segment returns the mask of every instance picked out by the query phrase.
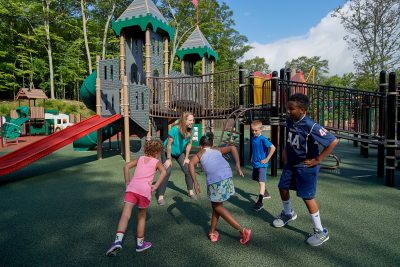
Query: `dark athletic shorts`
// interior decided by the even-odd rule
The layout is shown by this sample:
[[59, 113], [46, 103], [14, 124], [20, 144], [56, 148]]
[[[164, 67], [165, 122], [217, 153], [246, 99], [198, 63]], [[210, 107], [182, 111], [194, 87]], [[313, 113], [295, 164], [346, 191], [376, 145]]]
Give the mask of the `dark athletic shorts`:
[[252, 180], [260, 182], [266, 182], [267, 178], [267, 168], [253, 168], [252, 176]]
[[311, 199], [315, 197], [316, 193], [316, 188], [318, 175], [320, 167], [319, 165], [309, 168], [301, 164], [297, 165], [296, 167], [285, 164], [280, 179], [278, 186], [281, 189], [294, 190], [297, 192], [297, 196], [306, 199]]

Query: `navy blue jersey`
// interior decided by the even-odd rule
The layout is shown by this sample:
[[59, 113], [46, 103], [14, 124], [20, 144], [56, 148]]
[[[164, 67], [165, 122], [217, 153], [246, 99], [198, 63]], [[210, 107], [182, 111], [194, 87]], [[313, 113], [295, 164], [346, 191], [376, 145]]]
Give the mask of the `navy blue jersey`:
[[266, 159], [269, 153], [269, 149], [272, 145], [272, 144], [265, 136], [261, 135], [259, 136], [253, 136], [251, 140], [252, 148], [252, 164], [253, 168], [264, 168], [268, 167], [268, 161], [266, 164], [262, 164], [260, 160]]
[[297, 122], [292, 121], [291, 119], [287, 119], [286, 134], [287, 142], [286, 140], [287, 161], [289, 165], [295, 165], [300, 163], [307, 159], [315, 158], [319, 155], [319, 151], [318, 144], [320, 144], [325, 147], [326, 147], [336, 139], [336, 137], [321, 126], [313, 121], [312, 119], [305, 115], [302, 119]]

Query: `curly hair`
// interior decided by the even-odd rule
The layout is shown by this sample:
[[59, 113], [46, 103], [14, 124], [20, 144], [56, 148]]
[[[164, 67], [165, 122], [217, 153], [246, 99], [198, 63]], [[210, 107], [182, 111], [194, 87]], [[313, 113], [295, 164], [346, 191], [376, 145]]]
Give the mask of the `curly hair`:
[[298, 107], [300, 107], [302, 109], [307, 110], [310, 104], [310, 101], [308, 96], [304, 94], [299, 93], [295, 93], [297, 94], [294, 94], [289, 97], [289, 101], [292, 101], [297, 103]]
[[206, 133], [205, 135], [201, 137], [200, 141], [200, 145], [204, 147], [212, 147], [213, 145], [214, 134], [211, 131], [210, 133]]
[[153, 157], [157, 157], [163, 150], [163, 143], [159, 140], [148, 140], [145, 142], [144, 149], [144, 154], [147, 156]]

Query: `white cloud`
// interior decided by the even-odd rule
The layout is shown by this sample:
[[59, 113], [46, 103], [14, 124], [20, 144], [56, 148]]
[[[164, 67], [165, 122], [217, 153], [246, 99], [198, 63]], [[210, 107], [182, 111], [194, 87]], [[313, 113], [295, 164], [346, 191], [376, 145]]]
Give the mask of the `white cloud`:
[[[310, 29], [306, 35], [293, 37], [279, 40], [275, 42], [267, 44], [261, 44], [256, 42], [249, 44], [254, 48], [244, 55], [244, 59], [256, 57], [264, 57], [266, 61], [270, 66], [272, 70], [279, 70], [284, 67], [284, 62], [303, 56], [311, 57], [318, 56], [329, 61], [329, 75], [342, 75], [343, 73], [354, 72], [353, 58], [353, 54], [344, 40], [345, 31], [338, 18], [331, 17], [331, 13], [322, 19], [318, 25]], [[306, 74], [309, 70], [302, 70]]]

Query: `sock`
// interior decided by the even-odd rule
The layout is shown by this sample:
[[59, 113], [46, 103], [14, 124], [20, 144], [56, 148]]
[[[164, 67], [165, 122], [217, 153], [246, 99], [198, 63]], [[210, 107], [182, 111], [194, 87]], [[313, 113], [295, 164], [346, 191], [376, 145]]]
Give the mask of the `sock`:
[[261, 203], [263, 202], [263, 195], [261, 194], [259, 194], [258, 201], [256, 202]]
[[323, 227], [322, 227], [320, 215], [318, 210], [316, 213], [310, 214], [312, 220], [315, 228], [321, 230], [319, 231], [323, 231]]
[[140, 238], [137, 238], [137, 246], [142, 246], [144, 241], [144, 237]]
[[286, 201], [282, 201], [284, 210], [285, 215], [286, 214], [292, 214], [293, 212], [291, 205], [291, 201], [290, 199]]
[[118, 241], [122, 242], [124, 236], [124, 232], [117, 231], [116, 235], [115, 240], [114, 242], [118, 242]]

